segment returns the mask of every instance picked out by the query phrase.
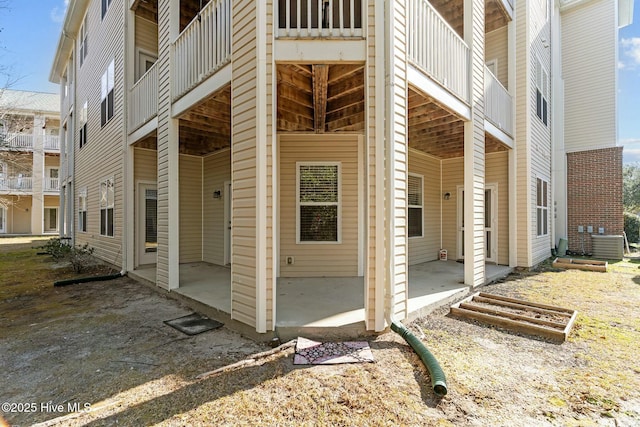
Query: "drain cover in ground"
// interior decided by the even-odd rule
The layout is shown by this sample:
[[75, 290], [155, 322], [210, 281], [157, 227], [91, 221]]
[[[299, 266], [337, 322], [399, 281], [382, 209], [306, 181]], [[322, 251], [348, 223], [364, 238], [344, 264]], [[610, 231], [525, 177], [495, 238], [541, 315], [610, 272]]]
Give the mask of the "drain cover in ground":
[[313, 364], [332, 364], [353, 363], [374, 362], [373, 355], [367, 341], [332, 342], [321, 343], [304, 338], [298, 336], [296, 347], [296, 351], [294, 357], [294, 364], [298, 365]]
[[164, 321], [164, 323], [188, 335], [194, 335], [220, 327], [224, 325], [221, 323], [203, 316], [197, 313], [194, 313], [189, 315], [170, 320]]

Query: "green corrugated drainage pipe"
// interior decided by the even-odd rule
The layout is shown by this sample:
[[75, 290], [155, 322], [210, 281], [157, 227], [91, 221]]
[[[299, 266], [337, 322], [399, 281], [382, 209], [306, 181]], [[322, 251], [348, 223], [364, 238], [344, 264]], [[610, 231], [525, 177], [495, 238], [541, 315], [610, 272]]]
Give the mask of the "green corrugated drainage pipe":
[[438, 362], [432, 354], [424, 345], [421, 341], [399, 322], [393, 321], [390, 327], [392, 330], [402, 336], [405, 341], [409, 344], [418, 355], [428, 370], [431, 378], [432, 387], [436, 395], [443, 396], [447, 394], [447, 388], [445, 375]]

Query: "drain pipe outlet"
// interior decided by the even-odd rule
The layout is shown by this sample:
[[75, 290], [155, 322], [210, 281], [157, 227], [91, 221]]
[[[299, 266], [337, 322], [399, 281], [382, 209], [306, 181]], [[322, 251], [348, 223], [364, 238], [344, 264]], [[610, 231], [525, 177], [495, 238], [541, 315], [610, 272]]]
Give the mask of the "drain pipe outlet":
[[104, 281], [111, 280], [125, 276], [126, 272], [124, 270], [115, 274], [99, 276], [93, 276], [78, 278], [63, 280], [58, 281], [54, 282], [54, 287], [59, 287], [71, 285], [75, 284], [92, 282], [97, 281]]
[[435, 394], [441, 397], [446, 395], [447, 393], [446, 377], [437, 360], [433, 355], [416, 336], [407, 329], [402, 323], [394, 321], [390, 324], [390, 329], [402, 336], [405, 341], [409, 344], [418, 355], [428, 370], [431, 378], [432, 387]]

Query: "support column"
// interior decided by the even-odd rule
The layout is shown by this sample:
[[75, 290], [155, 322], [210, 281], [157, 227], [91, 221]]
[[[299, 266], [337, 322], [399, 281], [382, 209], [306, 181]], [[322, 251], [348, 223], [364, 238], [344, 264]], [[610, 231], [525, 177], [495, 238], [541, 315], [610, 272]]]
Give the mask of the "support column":
[[[509, 151], [508, 160], [508, 176], [509, 184], [508, 188], [509, 194], [509, 267], [517, 267], [517, 196], [517, 157], [516, 153], [517, 147], [515, 143]], [[514, 21], [509, 21], [507, 29], [507, 35], [508, 75], [508, 90], [514, 100], [512, 113], [512, 123], [514, 123], [514, 134], [515, 132], [515, 114], [516, 84], [516, 54], [515, 25]]]
[[124, 15], [125, 19], [125, 30], [124, 55], [125, 59], [124, 72], [124, 95], [123, 99], [124, 117], [123, 132], [122, 139], [123, 143], [122, 150], [124, 162], [124, 215], [122, 239], [123, 255], [123, 270], [130, 271], [135, 268], [135, 246], [137, 226], [138, 222], [135, 221], [135, 207], [137, 206], [135, 198], [134, 161], [134, 151], [133, 147], [129, 146], [128, 138], [129, 98], [129, 89], [135, 81], [135, 12], [125, 5]]
[[385, 192], [386, 250], [387, 260], [385, 264], [387, 269], [386, 280], [386, 308], [393, 317], [399, 320], [406, 319], [408, 312], [408, 298], [407, 189], [408, 157], [407, 134], [406, 29], [406, 4], [402, 2], [387, 2], [385, 49], [386, 54], [385, 109], [386, 113], [385, 126], [385, 169], [386, 185]]
[[43, 180], [45, 171], [44, 160], [44, 134], [45, 118], [42, 116], [34, 116], [33, 133], [33, 146], [32, 181], [32, 190], [31, 221], [31, 235], [41, 235], [44, 231], [44, 189]]
[[271, 92], [273, 93], [272, 24], [267, 25], [273, 9], [271, 1], [240, 0], [233, 3], [232, 12], [234, 65], [232, 71], [232, 139], [231, 144], [232, 160], [232, 220], [231, 317], [256, 328], [256, 332], [263, 333], [274, 328], [273, 309], [275, 303], [273, 297], [274, 276], [273, 243], [274, 218], [273, 211], [273, 115]]
[[174, 289], [179, 287], [179, 172], [179, 132], [178, 120], [171, 118], [171, 81], [173, 64], [171, 64], [171, 41], [177, 37], [179, 30], [179, 18], [180, 0], [158, 0], [158, 20], [159, 46], [158, 65], [159, 69], [169, 69], [170, 73], [160, 73], [158, 80], [158, 143], [158, 181], [157, 185], [158, 193], [158, 237], [157, 270], [156, 279], [157, 285], [167, 289]]
[[474, 287], [484, 284], [485, 278], [485, 243], [484, 220], [485, 164], [484, 96], [484, 0], [464, 0], [464, 25], [465, 31], [464, 38], [470, 50], [470, 65], [469, 69], [470, 81], [471, 120], [464, 123], [464, 212], [465, 234], [464, 245], [465, 251], [464, 280], [466, 285]]

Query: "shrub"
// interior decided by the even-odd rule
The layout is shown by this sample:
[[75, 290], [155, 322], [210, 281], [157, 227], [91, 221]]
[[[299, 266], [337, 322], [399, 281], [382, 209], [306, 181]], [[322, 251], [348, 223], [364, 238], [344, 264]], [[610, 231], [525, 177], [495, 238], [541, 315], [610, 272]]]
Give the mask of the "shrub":
[[83, 244], [85, 245], [72, 247], [69, 253], [69, 262], [71, 263], [72, 267], [76, 273], [80, 273], [88, 266], [94, 264], [93, 256], [94, 248], [89, 247], [87, 243]]
[[62, 241], [60, 238], [52, 238], [45, 243], [42, 248], [44, 252], [52, 256], [53, 260], [59, 261], [67, 257], [72, 250], [71, 246]]
[[624, 215], [624, 230], [626, 235], [629, 242], [638, 243], [640, 240], [640, 219], [637, 215], [625, 212]]

